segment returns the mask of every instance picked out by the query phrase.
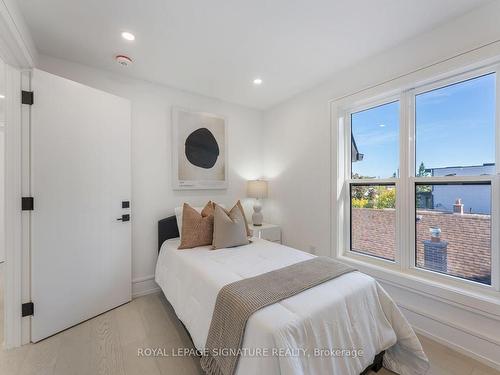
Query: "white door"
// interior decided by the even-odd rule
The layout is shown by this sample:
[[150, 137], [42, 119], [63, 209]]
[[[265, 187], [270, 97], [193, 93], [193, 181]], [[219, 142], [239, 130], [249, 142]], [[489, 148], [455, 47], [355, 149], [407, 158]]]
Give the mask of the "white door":
[[32, 341], [35, 342], [129, 301], [131, 297], [131, 222], [116, 220], [124, 214], [129, 214], [129, 209], [122, 208], [122, 201], [129, 201], [131, 193], [130, 156], [130, 104], [127, 100], [36, 69], [31, 80], [34, 93], [34, 103], [31, 110], [31, 186], [34, 203], [31, 225], [31, 290], [34, 313], [32, 320]]

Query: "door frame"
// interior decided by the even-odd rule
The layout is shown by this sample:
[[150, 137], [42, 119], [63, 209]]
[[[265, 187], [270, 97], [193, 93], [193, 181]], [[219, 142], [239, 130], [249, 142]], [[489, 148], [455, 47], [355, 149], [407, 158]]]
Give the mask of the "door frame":
[[30, 278], [29, 269], [30, 265], [29, 246], [29, 227], [26, 229], [26, 222], [29, 222], [29, 214], [23, 214], [21, 210], [21, 200], [27, 181], [22, 177], [30, 174], [25, 165], [25, 161], [29, 159], [29, 144], [25, 144], [26, 136], [25, 129], [29, 124], [29, 109], [23, 109], [21, 103], [21, 91], [29, 78], [29, 72], [35, 65], [37, 55], [27, 28], [16, 3], [10, 0], [0, 1], [0, 57], [5, 64], [6, 76], [6, 88], [5, 159], [5, 240], [4, 309], [4, 348], [11, 348], [30, 343], [30, 317], [21, 318], [21, 304], [30, 298], [29, 292]]

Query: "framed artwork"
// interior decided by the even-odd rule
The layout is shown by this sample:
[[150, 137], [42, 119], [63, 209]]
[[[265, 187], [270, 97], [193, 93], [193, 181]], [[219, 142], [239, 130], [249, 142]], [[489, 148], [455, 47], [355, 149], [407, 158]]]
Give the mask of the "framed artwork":
[[227, 125], [224, 117], [209, 113], [192, 111], [180, 108], [174, 107], [172, 113], [173, 136], [172, 140], [173, 158], [173, 188], [177, 190], [198, 189], [227, 189]]

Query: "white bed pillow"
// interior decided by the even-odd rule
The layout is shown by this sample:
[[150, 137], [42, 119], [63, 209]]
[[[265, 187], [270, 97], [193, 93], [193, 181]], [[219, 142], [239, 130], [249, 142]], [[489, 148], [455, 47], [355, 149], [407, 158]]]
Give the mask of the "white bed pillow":
[[[179, 236], [181, 236], [182, 230], [182, 222], [183, 206], [179, 206], [181, 207], [176, 207], [174, 210], [178, 227], [179, 232]], [[200, 206], [202, 207], [191, 207], [194, 208], [197, 212], [201, 213], [202, 209], [203, 211], [204, 206]], [[225, 205], [219, 204], [222, 208], [225, 208]]]

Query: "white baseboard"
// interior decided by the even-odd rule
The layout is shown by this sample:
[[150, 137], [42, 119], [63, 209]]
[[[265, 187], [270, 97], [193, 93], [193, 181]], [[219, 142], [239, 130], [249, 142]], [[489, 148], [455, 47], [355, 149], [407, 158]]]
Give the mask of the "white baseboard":
[[156, 283], [154, 279], [154, 275], [150, 275], [145, 277], [140, 277], [132, 280], [132, 298], [135, 298], [149, 294], [155, 293], [161, 291], [160, 287]]

